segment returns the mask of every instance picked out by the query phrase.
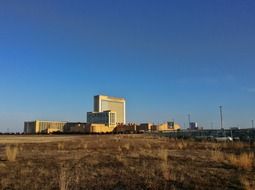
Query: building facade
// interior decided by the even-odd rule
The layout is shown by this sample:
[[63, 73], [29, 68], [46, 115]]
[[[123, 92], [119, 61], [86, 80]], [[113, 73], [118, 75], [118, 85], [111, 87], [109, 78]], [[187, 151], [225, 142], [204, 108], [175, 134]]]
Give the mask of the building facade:
[[109, 126], [112, 125], [116, 126], [117, 120], [117, 116], [116, 112], [109, 110], [101, 112], [87, 112], [87, 123], [93, 123], [100, 124], [104, 124]]
[[151, 131], [152, 125], [151, 123], [142, 123], [138, 126], [137, 130], [138, 128], [138, 131]]
[[60, 132], [64, 132], [64, 127], [66, 126], [67, 122], [53, 121], [46, 121], [36, 120], [34, 121], [30, 121], [24, 122], [24, 133], [28, 134], [45, 133]]
[[64, 133], [85, 133], [86, 123], [82, 122], [67, 122], [64, 128]]
[[109, 110], [113, 111], [111, 112], [116, 112], [116, 123], [121, 124], [119, 123], [125, 124], [126, 122], [126, 102], [124, 98], [120, 98], [107, 96], [101, 95], [96, 95], [98, 96], [94, 96], [94, 112], [103, 112]]
[[109, 125], [94, 123], [87, 123], [85, 130], [86, 133], [109, 133], [113, 132], [116, 127], [115, 125], [110, 125], [109, 127]]
[[167, 123], [163, 123], [158, 125], [152, 125], [151, 128], [152, 131], [162, 131], [160, 132], [166, 131], [164, 132], [171, 131], [176, 131], [181, 129], [181, 126], [178, 124], [174, 122], [165, 122]]
[[198, 129], [198, 123], [196, 122], [190, 122], [189, 124], [189, 128], [190, 130], [194, 130]]

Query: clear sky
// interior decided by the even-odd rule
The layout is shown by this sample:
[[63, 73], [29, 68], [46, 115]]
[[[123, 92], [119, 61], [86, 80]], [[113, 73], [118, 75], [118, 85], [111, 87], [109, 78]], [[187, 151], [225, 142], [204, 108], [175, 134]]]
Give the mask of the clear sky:
[[0, 0], [0, 131], [23, 131], [23, 121], [38, 119], [72, 121], [86, 121], [86, 111], [92, 111], [93, 96], [97, 94], [125, 97], [127, 101], [127, 122], [162, 122], [173, 119], [177, 122], [187, 127], [188, 113], [192, 114], [191, 119], [208, 128], [212, 122], [214, 128], [219, 127], [219, 105], [223, 105], [224, 127], [236, 126], [251, 127], [251, 119], [255, 119], [255, 0], [249, 0], [142, 0], [77, 0], [73, 1], [69, 0]]

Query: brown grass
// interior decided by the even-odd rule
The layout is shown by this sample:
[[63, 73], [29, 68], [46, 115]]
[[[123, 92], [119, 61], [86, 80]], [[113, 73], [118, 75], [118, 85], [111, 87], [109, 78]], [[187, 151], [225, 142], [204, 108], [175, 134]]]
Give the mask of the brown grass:
[[216, 161], [217, 162], [224, 162], [225, 160], [225, 154], [223, 152], [216, 150], [211, 152], [211, 156], [212, 160]]
[[240, 155], [228, 154], [227, 153], [227, 158], [232, 165], [239, 168], [249, 170], [251, 170], [253, 166], [254, 161], [255, 157], [254, 159], [254, 153], [241, 153]]
[[255, 188], [255, 180], [253, 179], [247, 179], [247, 177], [241, 177], [240, 180], [241, 184], [242, 184], [244, 189], [247, 190], [254, 190]]
[[215, 150], [217, 151], [211, 151], [211, 159], [215, 161], [216, 162], [224, 163], [229, 164], [237, 168], [248, 170], [250, 170], [253, 168], [254, 160], [255, 160], [254, 153], [242, 153], [239, 155], [238, 155], [231, 153], [225, 153], [221, 151]]
[[[19, 143], [19, 146], [12, 146], [17, 148], [18, 158], [15, 162], [10, 162], [6, 161], [5, 144], [0, 144], [0, 189], [27, 189], [31, 190], [42, 189], [48, 190], [53, 189], [132, 189], [149, 189], [153, 190], [168, 189], [210, 189], [229, 189], [229, 187], [236, 189], [254, 189], [254, 185], [252, 182], [255, 177], [254, 166], [253, 158], [254, 160], [254, 146], [247, 150], [248, 144], [232, 144], [208, 142], [200, 142], [185, 140], [162, 138], [141, 134], [143, 135], [106, 135], [66, 136], [65, 140], [63, 136], [43, 136], [43, 138], [48, 138], [53, 139], [49, 142], [42, 141], [42, 136], [32, 136], [27, 139], [26, 143]], [[16, 137], [8, 137], [8, 139], [2, 139], [2, 141], [14, 142]]]

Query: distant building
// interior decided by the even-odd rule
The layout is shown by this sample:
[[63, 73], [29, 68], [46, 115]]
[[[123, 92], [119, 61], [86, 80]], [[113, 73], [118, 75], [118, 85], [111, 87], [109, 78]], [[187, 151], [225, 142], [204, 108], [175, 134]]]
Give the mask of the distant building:
[[125, 124], [126, 122], [126, 112], [125, 110], [126, 102], [124, 98], [120, 98], [107, 96], [101, 95], [97, 95], [95, 96], [94, 97], [94, 112], [102, 112], [110, 110], [110, 111], [115, 112], [116, 112], [116, 123], [121, 123]]
[[66, 124], [64, 128], [64, 132], [67, 133], [85, 133], [86, 123], [82, 122], [70, 122], [66, 123]]
[[60, 132], [64, 132], [64, 127], [66, 126], [67, 122], [53, 121], [46, 121], [34, 120], [36, 121], [32, 121], [24, 122], [24, 133], [28, 134], [45, 133]]
[[136, 133], [137, 131], [137, 127], [138, 127], [137, 125], [133, 123], [131, 123], [124, 125], [125, 124], [120, 124], [115, 127], [114, 130], [115, 133]]
[[47, 134], [56, 132], [67, 133], [84, 133], [85, 131], [86, 123], [76, 122], [70, 122], [52, 121], [46, 121], [36, 120], [34, 121], [30, 121], [24, 122], [24, 133], [27, 134], [33, 134], [42, 133]]
[[89, 123], [86, 125], [85, 132], [88, 133], [109, 133], [113, 132], [114, 128], [115, 130], [115, 124], [114, 126], [110, 125], [109, 127], [109, 125], [94, 123]]
[[174, 122], [168, 122], [161, 124], [157, 125], [153, 125], [151, 128], [152, 131], [162, 131], [160, 132], [169, 131], [175, 131], [181, 129], [180, 125]]
[[150, 123], [141, 123], [137, 128], [138, 133], [140, 130], [140, 132], [143, 131], [151, 131], [152, 124]]
[[116, 112], [109, 110], [101, 112], [87, 112], [87, 123], [93, 123], [100, 124], [104, 124], [109, 126], [112, 125], [116, 126], [117, 116], [116, 117]]
[[198, 129], [198, 123], [196, 122], [190, 122], [189, 124], [189, 128], [190, 130], [194, 130]]

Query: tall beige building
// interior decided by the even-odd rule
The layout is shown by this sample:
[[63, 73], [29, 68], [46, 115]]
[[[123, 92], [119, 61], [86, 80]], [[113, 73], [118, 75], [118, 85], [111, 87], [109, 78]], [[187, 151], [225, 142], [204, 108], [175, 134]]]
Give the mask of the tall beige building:
[[116, 112], [116, 123], [121, 123], [125, 124], [126, 122], [126, 112], [125, 110], [126, 102], [124, 98], [120, 98], [107, 96], [101, 95], [96, 95], [98, 96], [94, 96], [94, 112], [102, 112], [110, 110], [114, 112]]

